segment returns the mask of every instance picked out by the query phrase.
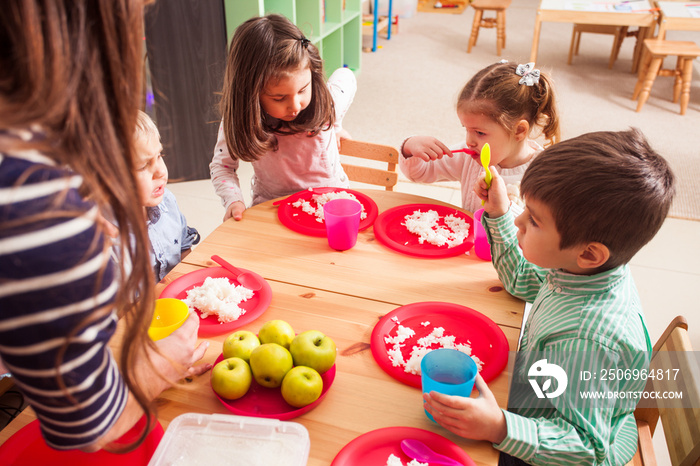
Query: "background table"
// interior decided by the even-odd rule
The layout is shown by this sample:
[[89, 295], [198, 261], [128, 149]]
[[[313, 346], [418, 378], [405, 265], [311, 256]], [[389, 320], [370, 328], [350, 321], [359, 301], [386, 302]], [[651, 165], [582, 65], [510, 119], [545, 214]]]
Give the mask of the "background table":
[[[692, 16], [686, 3], [675, 1], [660, 1], [656, 3], [660, 10], [661, 16], [658, 37], [664, 40], [666, 31], [673, 30], [696, 31], [700, 31], [700, 18]], [[698, 3], [689, 3], [697, 7]]]
[[[399, 254], [377, 243], [371, 227], [360, 233], [357, 245], [351, 250], [340, 252], [329, 249], [325, 238], [306, 236], [287, 229], [277, 219], [277, 207], [268, 202], [245, 211], [243, 221], [229, 220], [220, 226], [188, 255], [185, 260], [168, 274], [157, 291], [184, 274], [210, 266], [216, 266], [209, 256], [218, 254], [233, 264], [259, 273], [270, 283], [273, 293], [271, 306], [260, 318], [243, 328], [256, 332], [269, 319], [284, 319], [298, 331], [317, 329], [332, 337], [338, 346], [337, 372], [334, 384], [321, 404], [306, 414], [292, 420], [304, 425], [310, 433], [311, 449], [308, 465], [328, 465], [344, 446], [359, 435], [378, 428], [394, 426], [411, 426], [433, 431], [457, 443], [480, 465], [496, 465], [499, 453], [488, 443], [469, 441], [456, 436], [428, 420], [423, 411], [420, 390], [400, 383], [383, 371], [372, 358], [369, 344], [372, 329], [382, 316], [402, 305], [422, 301], [444, 301], [462, 304], [483, 313], [498, 323], [506, 335], [511, 352], [515, 350], [522, 319], [523, 303], [504, 291], [491, 264], [470, 255], [441, 259], [419, 259]], [[159, 419], [164, 428], [178, 415], [186, 412], [209, 413], [229, 413], [212, 393], [208, 373], [163, 393], [159, 400]], [[396, 205], [411, 203], [442, 203], [422, 197], [386, 191], [362, 190], [376, 201], [380, 212]], [[489, 384], [501, 406], [506, 408], [512, 361], [511, 357], [507, 369]], [[32, 410], [28, 409], [0, 433], [1, 443], [33, 418]], [[202, 362], [213, 363], [221, 352], [221, 345], [227, 334], [207, 338], [212, 343]]]
[[616, 11], [603, 11], [571, 8], [575, 4], [589, 3], [593, 5], [603, 5], [607, 3], [590, 0], [574, 2], [570, 0], [541, 0], [536, 17], [530, 61], [536, 63], [542, 22], [564, 22], [585, 24], [631, 26], [638, 26], [640, 31], [633, 59], [633, 73], [637, 68], [643, 39], [651, 37], [656, 23], [656, 17], [652, 9], [652, 5], [646, 0], [634, 3], [636, 9], [632, 12]]

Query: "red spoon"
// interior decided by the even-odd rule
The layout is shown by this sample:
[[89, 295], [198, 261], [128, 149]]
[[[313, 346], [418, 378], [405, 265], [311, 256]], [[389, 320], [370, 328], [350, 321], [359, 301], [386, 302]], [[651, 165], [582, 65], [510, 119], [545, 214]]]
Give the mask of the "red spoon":
[[240, 285], [253, 291], [259, 291], [262, 287], [262, 285], [257, 277], [252, 274], [253, 273], [243, 271], [235, 267], [218, 255], [212, 255], [211, 259], [235, 275], [236, 280], [238, 281]]
[[[308, 191], [309, 191], [313, 194], [324, 194], [332, 192], [334, 192], [335, 188], [329, 187], [322, 187], [318, 188], [309, 188]], [[288, 197], [287, 197], [273, 202], [273, 206], [276, 206], [281, 204], [284, 202], [288, 201], [293, 195]]]
[[462, 152], [470, 156], [475, 159], [478, 157], [478, 152], [473, 150], [464, 148], [465, 149], [459, 149], [451, 151], [454, 155], [454, 153]]

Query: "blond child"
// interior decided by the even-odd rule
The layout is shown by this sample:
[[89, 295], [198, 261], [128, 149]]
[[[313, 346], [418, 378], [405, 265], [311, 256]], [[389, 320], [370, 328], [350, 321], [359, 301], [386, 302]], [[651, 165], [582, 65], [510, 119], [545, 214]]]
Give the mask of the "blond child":
[[[474, 186], [478, 197], [485, 200], [483, 222], [489, 236], [494, 264], [507, 291], [533, 305], [524, 329], [516, 361], [508, 411], [501, 410], [481, 377], [477, 378], [478, 399], [447, 396], [432, 392], [424, 397], [425, 407], [442, 427], [467, 438], [490, 440], [502, 452], [503, 464], [535, 464], [626, 465], [637, 449], [637, 431], [633, 412], [646, 381], [641, 377], [603, 378], [603, 371], [638, 373], [648, 369], [651, 347], [639, 299], [628, 264], [636, 252], [654, 237], [666, 218], [674, 192], [674, 177], [665, 160], [652, 150], [639, 130], [587, 134], [548, 147], [530, 164], [522, 180], [521, 190], [526, 210], [514, 220], [503, 179], [496, 169], [490, 190], [482, 179]], [[593, 401], [581, 393], [614, 393], [622, 396]], [[537, 381], [538, 370], [543, 375], [559, 374], [554, 379]], [[598, 376], [594, 378], [580, 376], [587, 371]], [[533, 381], [539, 384], [541, 394], [534, 389]]]
[[400, 170], [412, 181], [430, 183], [440, 181], [461, 181], [462, 207], [473, 212], [482, 207], [481, 203], [471, 188], [483, 172], [480, 162], [480, 152], [485, 143], [489, 143], [491, 151], [491, 164], [497, 167], [513, 200], [519, 201], [519, 183], [526, 168], [542, 147], [530, 137], [539, 127], [549, 143], [558, 142], [560, 132], [554, 92], [550, 78], [535, 67], [533, 62], [523, 66], [502, 61], [488, 66], [477, 73], [464, 87], [459, 95], [456, 108], [458, 117], [466, 132], [466, 140], [462, 143], [449, 147], [434, 137], [426, 136], [414, 136], [404, 140], [399, 161]]
[[158, 282], [191, 251], [192, 246], [199, 242], [200, 236], [196, 229], [188, 226], [185, 217], [179, 209], [174, 194], [166, 188], [168, 177], [168, 169], [163, 159], [164, 155], [159, 132], [154, 122], [145, 112], [138, 112], [134, 143], [136, 160], [134, 175], [136, 181], [139, 200], [144, 207], [147, 220], [149, 238], [151, 245], [151, 262]]
[[323, 62], [317, 49], [292, 22], [283, 16], [273, 14], [250, 19], [237, 28], [232, 39], [225, 76], [221, 109], [223, 117], [210, 169], [212, 182], [226, 209], [224, 219], [240, 220], [246, 208], [237, 174], [240, 161], [252, 162], [254, 173], [252, 181], [252, 205], [314, 187], [349, 187], [349, 180], [340, 163], [339, 140], [347, 135], [340, 124], [354, 97], [356, 82], [353, 72], [346, 68], [337, 69], [324, 83]]

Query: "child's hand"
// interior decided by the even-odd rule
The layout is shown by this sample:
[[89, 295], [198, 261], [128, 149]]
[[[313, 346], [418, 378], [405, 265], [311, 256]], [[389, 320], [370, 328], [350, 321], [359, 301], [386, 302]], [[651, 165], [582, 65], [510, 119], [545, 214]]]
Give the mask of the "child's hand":
[[414, 156], [426, 161], [430, 161], [439, 159], [446, 155], [452, 157], [453, 155], [450, 149], [443, 143], [434, 137], [426, 136], [414, 136], [406, 140], [403, 146], [402, 152], [405, 158]]
[[475, 385], [480, 395], [476, 398], [446, 395], [435, 392], [423, 395], [424, 407], [433, 417], [437, 423], [452, 432], [464, 438], [489, 441], [493, 443], [501, 443], [507, 435], [507, 427], [505, 417], [494, 396], [481, 376], [477, 373]]
[[246, 209], [245, 205], [242, 201], [237, 201], [231, 204], [230, 204], [224, 216], [223, 221], [227, 221], [230, 217], [237, 221], [241, 220], [243, 213]]
[[474, 191], [477, 196], [484, 201], [484, 211], [492, 218], [496, 218], [502, 216], [508, 211], [510, 204], [505, 183], [496, 170], [494, 166], [488, 167], [492, 175], [491, 185], [488, 188], [483, 175], [475, 184]]
[[338, 148], [340, 151], [341, 141], [344, 139], [352, 139], [352, 138], [348, 131], [344, 129], [339, 129], [341, 130], [336, 131], [336, 140]]

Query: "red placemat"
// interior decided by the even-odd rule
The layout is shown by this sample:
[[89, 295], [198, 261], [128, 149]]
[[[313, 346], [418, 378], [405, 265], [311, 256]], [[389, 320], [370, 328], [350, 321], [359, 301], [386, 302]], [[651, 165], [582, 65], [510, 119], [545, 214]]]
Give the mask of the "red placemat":
[[[40, 465], [63, 466], [88, 466], [99, 465], [103, 466], [142, 465], [148, 464], [160, 441], [164, 434], [161, 424], [157, 423], [141, 445], [132, 452], [125, 454], [110, 453], [102, 449], [93, 453], [87, 453], [77, 450], [58, 451], [48, 446], [42, 436], [38, 420], [34, 420], [12, 435], [0, 448], [0, 463], [15, 466], [33, 466]], [[117, 441], [123, 444], [135, 441], [145, 425], [145, 416], [132, 429]]]
[[[293, 407], [287, 403], [282, 396], [280, 388], [271, 388], [261, 386], [253, 379], [250, 389], [243, 397], [235, 400], [228, 400], [221, 397], [215, 392], [213, 393], [229, 411], [238, 415], [287, 420], [297, 417], [311, 410], [320, 404], [333, 383], [336, 373], [335, 363], [331, 368], [321, 375], [323, 382], [323, 388], [321, 394], [317, 400], [310, 404], [300, 408]], [[220, 354], [214, 365], [223, 360], [223, 354]]]
[[[200, 318], [200, 324], [198, 333], [200, 337], [217, 335], [229, 332], [255, 320], [267, 310], [271, 301], [272, 293], [269, 283], [261, 276], [248, 270], [241, 268], [239, 270], [250, 272], [260, 280], [262, 287], [259, 291], [255, 291], [253, 297], [238, 306], [247, 311], [235, 321], [220, 324], [216, 315], [210, 315], [206, 318]], [[183, 300], [187, 298], [187, 291], [196, 286], [201, 286], [207, 277], [218, 278], [224, 277], [234, 284], [239, 284], [235, 279], [235, 275], [222, 267], [210, 267], [191, 272], [176, 279], [165, 287], [158, 298], [175, 298]]]
[[360, 221], [359, 228], [359, 232], [370, 227], [378, 216], [378, 207], [374, 201], [368, 196], [360, 192], [349, 189], [341, 188], [315, 188], [315, 192], [310, 190], [301, 191], [279, 202], [278, 217], [282, 224], [294, 231], [311, 236], [326, 237], [325, 223], [316, 221], [316, 216], [304, 212], [300, 209], [291, 205], [298, 200], [305, 200], [313, 203], [312, 198], [313, 194], [320, 194], [344, 191], [354, 195], [363, 206], [367, 214], [366, 218]]
[[[407, 255], [424, 258], [443, 258], [456, 256], [468, 252], [473, 246], [474, 242], [473, 219], [467, 214], [453, 207], [431, 204], [407, 204], [390, 208], [377, 217], [374, 223], [374, 234], [378, 241], [393, 250]], [[441, 219], [439, 223], [443, 226], [442, 217], [451, 214], [466, 221], [469, 225], [469, 234], [462, 244], [450, 248], [446, 245], [438, 246], [425, 242], [419, 244], [419, 236], [409, 232], [404, 224], [405, 217], [412, 214], [418, 210], [425, 212], [432, 209], [440, 215]]]
[[[371, 337], [371, 349], [375, 360], [384, 371], [401, 382], [417, 388], [421, 388], [420, 376], [405, 372], [403, 367], [394, 367], [386, 351], [392, 346], [385, 342], [384, 337], [395, 336], [399, 324], [414, 330], [416, 335], [406, 340], [402, 349], [404, 360], [408, 361], [411, 350], [417, 340], [431, 333], [435, 327], [443, 327], [446, 335], [454, 335], [456, 344], [469, 344], [472, 349], [472, 355], [477, 357], [484, 363], [480, 373], [487, 383], [500, 374], [507, 365], [509, 348], [507, 338], [499, 326], [486, 316], [470, 308], [456, 304], [441, 302], [419, 302], [400, 307], [386, 315], [375, 325]], [[429, 322], [428, 326], [423, 326], [422, 322]], [[391, 319], [398, 318], [398, 323]]]
[[435, 433], [422, 429], [410, 427], [388, 427], [368, 432], [357, 437], [340, 450], [330, 466], [386, 465], [388, 457], [393, 454], [401, 459], [404, 464], [411, 460], [400, 448], [401, 441], [407, 438], [417, 439], [423, 442], [436, 452], [461, 462], [466, 466], [476, 466], [476, 464], [466, 452], [453, 442]]

